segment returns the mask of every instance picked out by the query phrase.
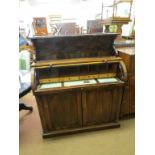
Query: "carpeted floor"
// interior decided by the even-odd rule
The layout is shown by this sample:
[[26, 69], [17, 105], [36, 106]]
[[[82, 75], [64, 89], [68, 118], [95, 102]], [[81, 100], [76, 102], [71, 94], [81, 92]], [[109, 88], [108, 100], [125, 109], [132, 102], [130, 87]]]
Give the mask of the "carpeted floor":
[[19, 132], [20, 130], [19, 137], [20, 135], [19, 144], [19, 151], [20, 155], [134, 155], [135, 147], [135, 139], [134, 141], [135, 134], [134, 123], [134, 119], [130, 119], [121, 121], [121, 128], [106, 130], [90, 132], [77, 134], [58, 137], [51, 138], [47, 139], [42, 139], [41, 132], [41, 125], [39, 116], [35, 99], [31, 92], [19, 100], [33, 106], [34, 110], [32, 113], [30, 113], [26, 111], [21, 111], [19, 115]]

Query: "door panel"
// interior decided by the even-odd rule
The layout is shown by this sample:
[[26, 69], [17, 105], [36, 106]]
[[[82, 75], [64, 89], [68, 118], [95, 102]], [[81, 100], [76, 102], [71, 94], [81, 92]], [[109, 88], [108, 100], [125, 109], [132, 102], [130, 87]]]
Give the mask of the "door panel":
[[82, 126], [82, 122], [81, 103], [81, 92], [75, 91], [66, 91], [66, 92], [50, 94], [46, 95], [40, 96], [41, 104], [44, 105], [44, 109], [45, 121], [49, 131], [53, 130], [66, 129], [80, 127]]
[[98, 88], [96, 89], [86, 90], [82, 92], [82, 98], [83, 116], [83, 125], [86, 126], [98, 124], [104, 123], [113, 122], [117, 121], [120, 107], [122, 92], [122, 88]]

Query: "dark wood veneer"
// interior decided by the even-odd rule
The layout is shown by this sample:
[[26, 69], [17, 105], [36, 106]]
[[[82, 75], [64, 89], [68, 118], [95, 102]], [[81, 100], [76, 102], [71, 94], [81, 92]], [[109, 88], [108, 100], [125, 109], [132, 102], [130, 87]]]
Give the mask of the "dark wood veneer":
[[[118, 56], [113, 44], [117, 34], [92, 34], [90, 35], [67, 36], [55, 37], [38, 37], [32, 38], [32, 40], [36, 50], [36, 62], [31, 66], [33, 67], [32, 74], [32, 86], [38, 107], [43, 130], [43, 137], [47, 137], [59, 135], [104, 129], [118, 127], [120, 126], [119, 121], [120, 106], [124, 89], [124, 86], [127, 79], [127, 71], [122, 59]], [[64, 81], [73, 81], [76, 80], [87, 80], [94, 79], [97, 83], [92, 84], [73, 86], [64, 86]], [[54, 81], [62, 84], [62, 87], [52, 88], [40, 89], [39, 85]], [[97, 78], [116, 78], [118, 82], [104, 83], [99, 83]]]

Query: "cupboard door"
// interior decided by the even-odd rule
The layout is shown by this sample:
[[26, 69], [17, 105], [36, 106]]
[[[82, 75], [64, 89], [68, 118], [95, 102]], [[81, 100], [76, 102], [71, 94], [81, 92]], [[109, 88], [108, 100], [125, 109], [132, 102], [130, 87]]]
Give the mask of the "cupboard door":
[[40, 95], [39, 94], [38, 98], [40, 101], [39, 103], [43, 112], [39, 114], [44, 118], [44, 124], [43, 129], [45, 125], [45, 128], [48, 129], [43, 131], [50, 131], [62, 129], [68, 129], [72, 128], [81, 127], [82, 126], [82, 122], [81, 103], [81, 92], [77, 91], [66, 91], [64, 92], [55, 93]]
[[120, 105], [122, 97], [122, 88], [95, 88], [97, 89], [84, 90], [82, 93], [82, 99], [83, 117], [83, 126], [98, 125], [96, 124], [107, 123], [117, 122], [118, 116], [119, 118], [119, 113]]

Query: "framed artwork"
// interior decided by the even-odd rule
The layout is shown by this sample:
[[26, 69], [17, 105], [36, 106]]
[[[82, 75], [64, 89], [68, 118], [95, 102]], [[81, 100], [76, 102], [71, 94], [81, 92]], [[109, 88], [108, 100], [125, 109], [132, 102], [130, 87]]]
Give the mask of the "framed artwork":
[[37, 18], [33, 18], [33, 23], [34, 31], [36, 36], [40, 36], [47, 35], [48, 34], [47, 30], [46, 19], [45, 17], [35, 17]]

